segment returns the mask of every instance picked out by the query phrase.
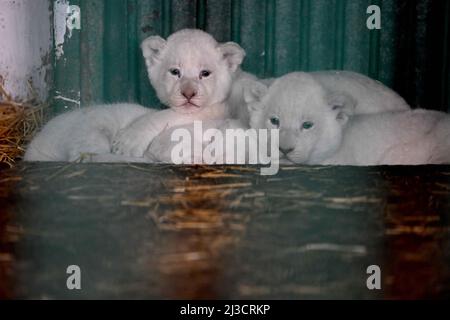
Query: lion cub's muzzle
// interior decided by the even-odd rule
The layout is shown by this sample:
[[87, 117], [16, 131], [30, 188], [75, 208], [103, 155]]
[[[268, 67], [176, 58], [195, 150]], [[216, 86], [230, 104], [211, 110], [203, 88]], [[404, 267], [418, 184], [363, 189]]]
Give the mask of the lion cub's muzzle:
[[183, 96], [185, 100], [183, 104], [179, 107], [190, 108], [200, 108], [200, 102], [198, 101], [199, 91], [198, 84], [191, 80], [183, 81], [180, 87], [180, 92], [181, 96]]

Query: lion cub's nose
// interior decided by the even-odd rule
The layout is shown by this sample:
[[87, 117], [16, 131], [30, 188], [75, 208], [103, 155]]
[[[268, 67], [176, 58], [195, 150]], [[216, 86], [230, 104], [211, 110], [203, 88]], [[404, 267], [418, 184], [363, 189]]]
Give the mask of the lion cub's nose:
[[292, 148], [282, 148], [280, 147], [279, 149], [282, 153], [287, 155], [288, 154], [294, 150], [294, 148], [290, 147]]
[[193, 98], [197, 93], [195, 89], [194, 89], [188, 88], [190, 89], [186, 89], [182, 91], [182, 95], [187, 99], [189, 100]]

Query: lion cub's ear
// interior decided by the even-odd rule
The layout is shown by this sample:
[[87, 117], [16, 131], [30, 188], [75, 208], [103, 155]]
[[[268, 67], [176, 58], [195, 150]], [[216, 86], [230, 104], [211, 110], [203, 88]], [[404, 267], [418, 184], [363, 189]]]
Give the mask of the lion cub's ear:
[[342, 125], [346, 124], [350, 117], [354, 114], [357, 102], [350, 94], [343, 92], [330, 92], [327, 97], [328, 103], [332, 110], [336, 115], [336, 120], [342, 124]]
[[241, 65], [245, 56], [245, 52], [237, 43], [231, 42], [228, 42], [221, 44], [218, 47], [219, 52], [220, 51], [224, 58], [227, 62], [230, 69], [233, 72]]
[[266, 94], [268, 90], [267, 86], [259, 81], [253, 80], [248, 79], [243, 81], [243, 92], [244, 100], [246, 103], [250, 112], [255, 111], [261, 108], [259, 103]]
[[159, 61], [160, 54], [166, 45], [166, 40], [165, 40], [159, 36], [151, 36], [147, 38], [141, 43], [141, 48], [144, 56], [147, 68], [148, 68], [152, 67], [155, 63]]

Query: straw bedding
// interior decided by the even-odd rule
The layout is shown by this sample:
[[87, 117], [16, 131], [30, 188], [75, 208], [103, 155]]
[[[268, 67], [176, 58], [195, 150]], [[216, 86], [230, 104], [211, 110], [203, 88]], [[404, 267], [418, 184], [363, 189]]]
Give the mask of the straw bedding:
[[0, 165], [5, 164], [12, 167], [16, 161], [22, 157], [25, 151], [24, 147], [34, 135], [37, 130], [41, 127], [44, 120], [44, 112], [47, 106], [46, 104], [37, 104], [34, 100], [25, 102], [15, 102], [11, 97], [4, 89], [0, 82]]

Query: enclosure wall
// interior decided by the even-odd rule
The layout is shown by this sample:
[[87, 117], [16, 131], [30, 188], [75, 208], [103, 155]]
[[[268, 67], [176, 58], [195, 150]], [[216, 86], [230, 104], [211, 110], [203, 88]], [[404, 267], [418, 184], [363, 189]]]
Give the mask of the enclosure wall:
[[[144, 38], [154, 34], [166, 36], [175, 31], [185, 27], [205, 29], [220, 41], [232, 40], [240, 43], [247, 53], [243, 68], [261, 77], [278, 76], [290, 71], [300, 70], [344, 69], [358, 71], [380, 80], [400, 93], [414, 106], [446, 110], [450, 105], [449, 91], [450, 81], [449, 57], [450, 1], [431, 0], [187, 0], [78, 0], [69, 2], [81, 7], [81, 30], [76, 30], [64, 41], [64, 53], [56, 62], [56, 72], [57, 110], [75, 107], [79, 101], [84, 105], [100, 102], [135, 101], [150, 107], [158, 107], [159, 103], [148, 81], [139, 45]], [[367, 9], [372, 3], [381, 7], [381, 30], [370, 30], [366, 27]]]

